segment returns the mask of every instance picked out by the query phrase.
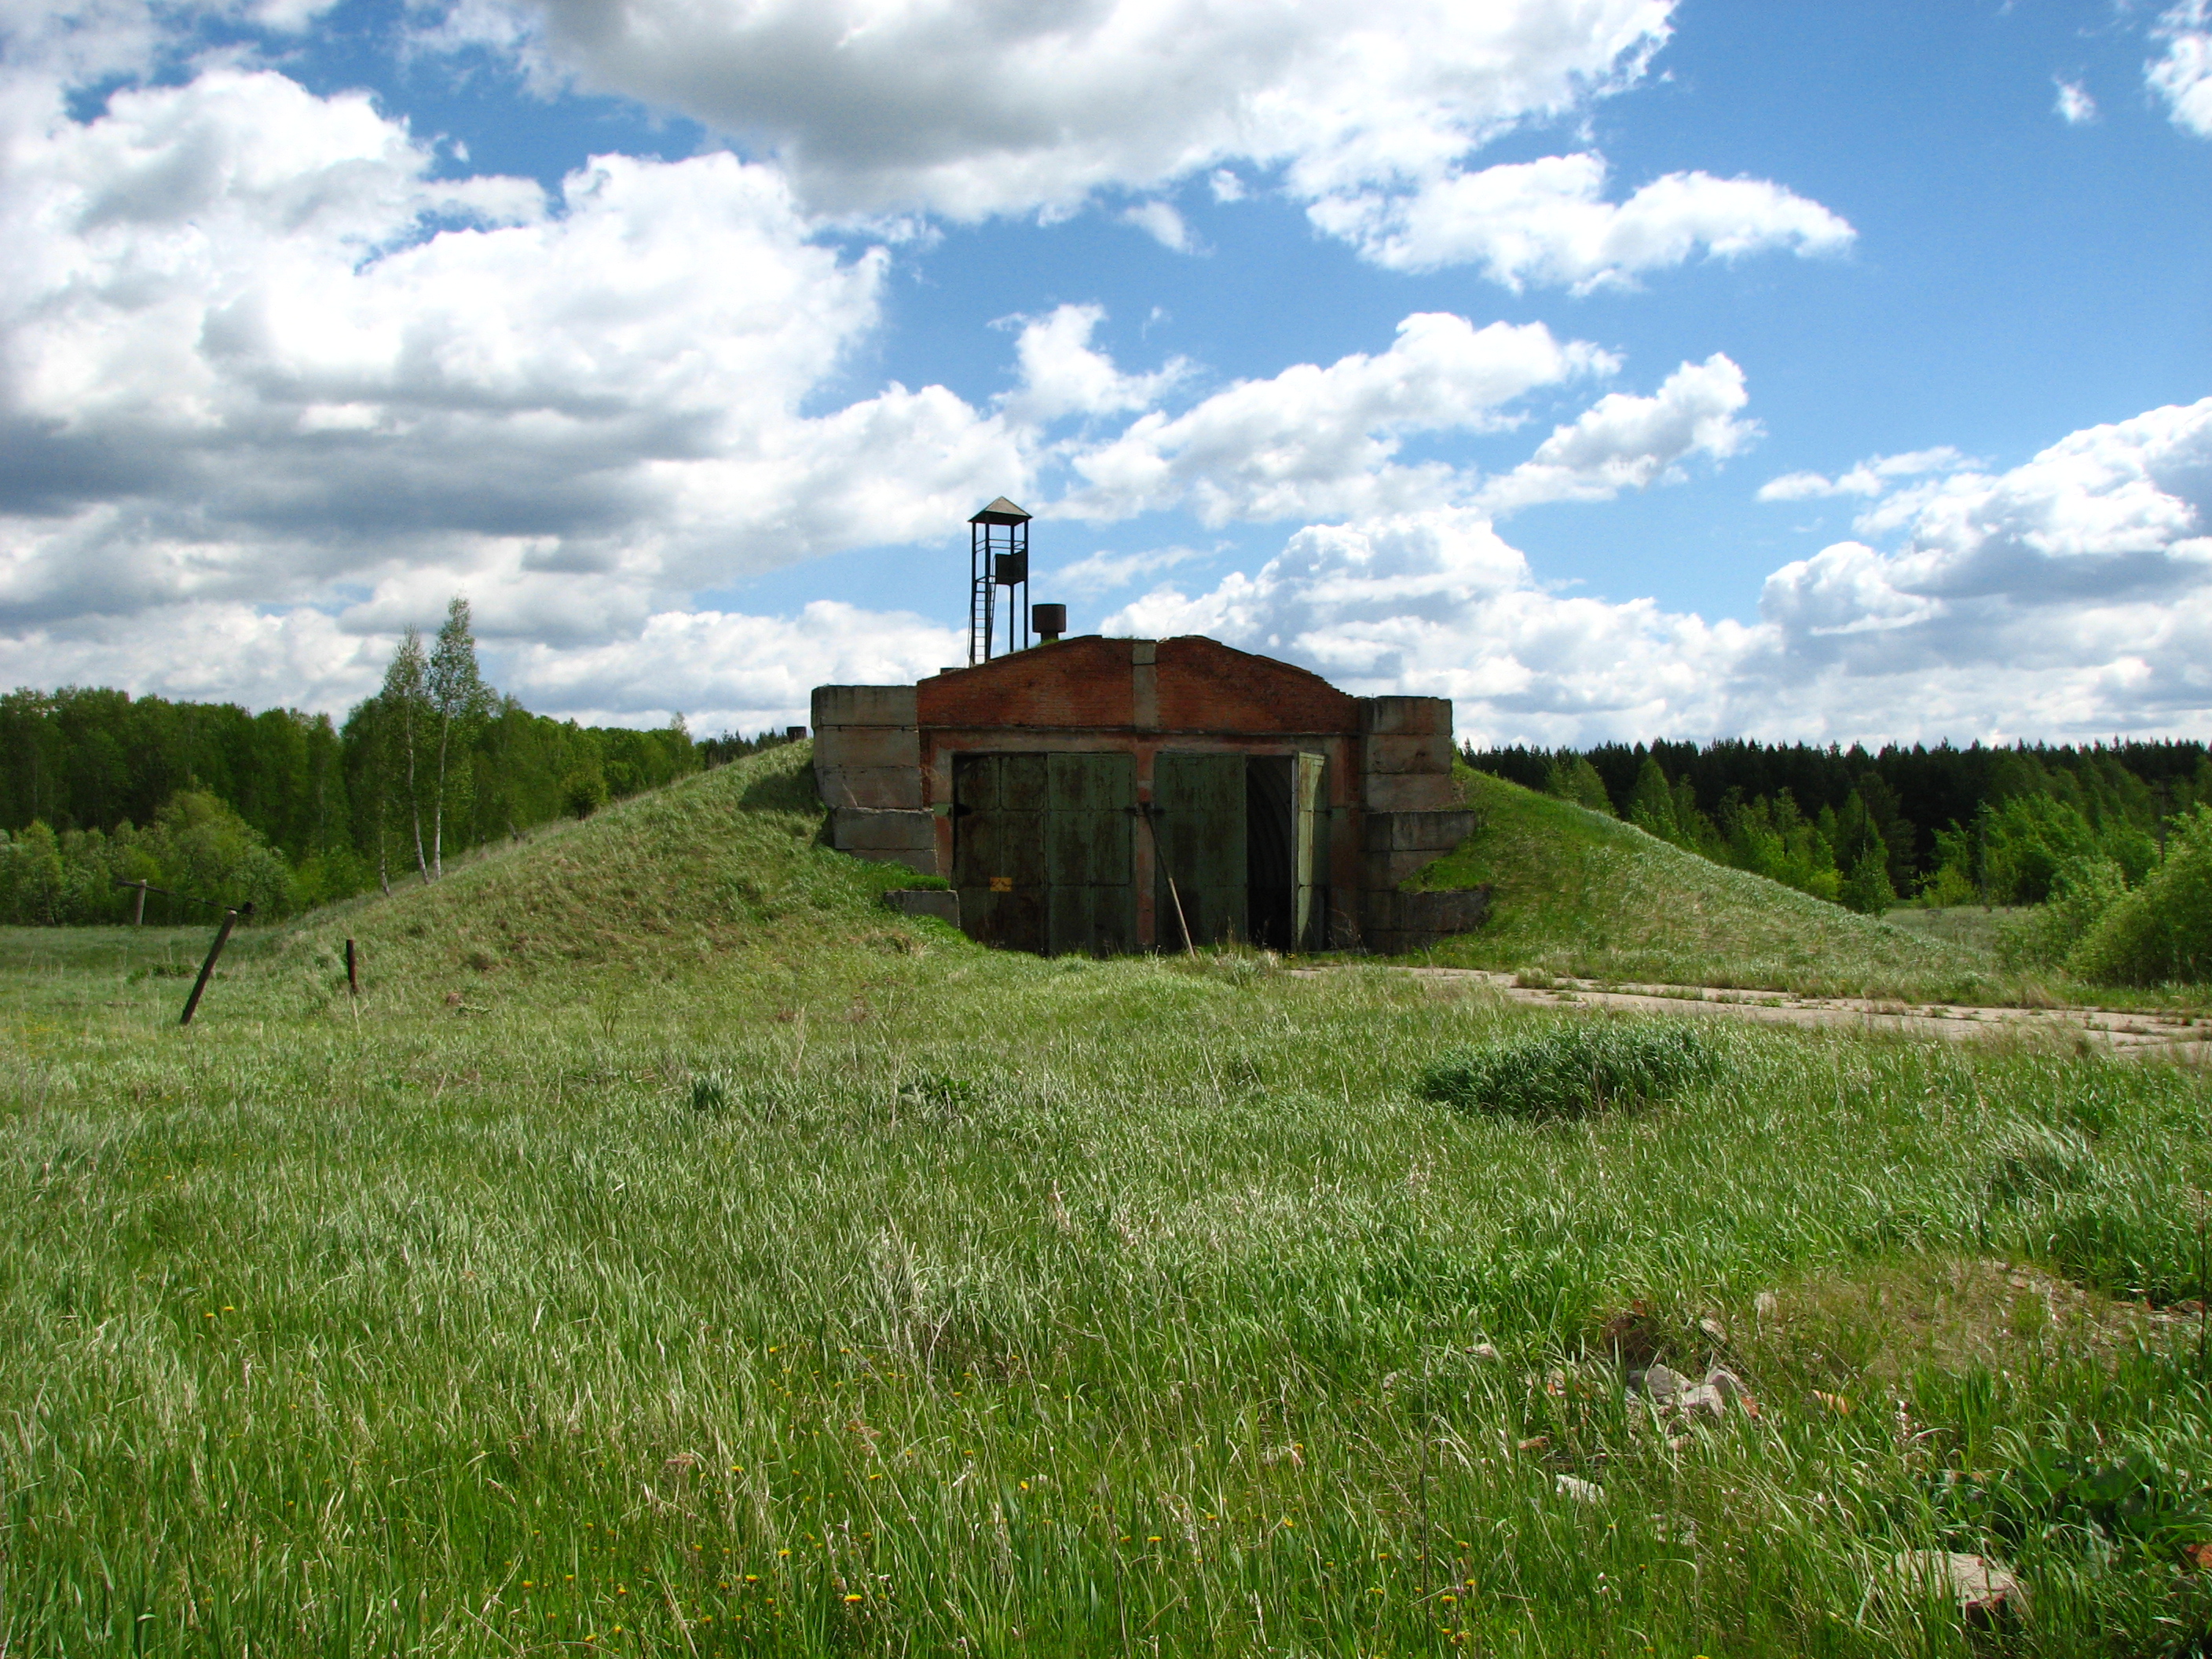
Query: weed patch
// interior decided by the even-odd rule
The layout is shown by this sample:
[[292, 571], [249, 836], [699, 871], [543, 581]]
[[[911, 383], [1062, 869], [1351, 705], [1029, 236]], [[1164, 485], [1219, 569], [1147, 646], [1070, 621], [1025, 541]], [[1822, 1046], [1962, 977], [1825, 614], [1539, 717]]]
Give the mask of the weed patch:
[[1447, 1054], [1423, 1070], [1416, 1087], [1421, 1097], [1469, 1112], [1531, 1120], [1570, 1118], [1662, 1100], [1719, 1074], [1731, 1047], [1723, 1036], [1682, 1021], [1579, 1022]]
[[2075, 1190], [2094, 1179], [2097, 1160], [2086, 1139], [2076, 1131], [2026, 1123], [2006, 1133], [1996, 1144], [1986, 1186], [1992, 1202], [2009, 1206]]

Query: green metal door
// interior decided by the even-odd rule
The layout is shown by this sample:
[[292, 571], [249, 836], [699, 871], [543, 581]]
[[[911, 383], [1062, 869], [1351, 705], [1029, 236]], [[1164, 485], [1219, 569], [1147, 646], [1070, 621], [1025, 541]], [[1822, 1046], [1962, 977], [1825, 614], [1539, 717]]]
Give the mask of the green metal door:
[[954, 884], [959, 892], [963, 928], [980, 943], [1042, 953], [1046, 943], [1046, 903], [1043, 830], [1047, 788], [1045, 757], [1039, 755], [981, 755], [954, 757]]
[[1047, 950], [1049, 954], [1120, 954], [1135, 950], [1137, 944], [1132, 835], [1136, 794], [1134, 757], [1121, 754], [1055, 754], [1048, 757], [1048, 807], [1044, 824], [1047, 901]]
[[954, 885], [959, 891], [963, 929], [981, 943], [1041, 953], [1127, 951], [1135, 948], [1135, 913], [1130, 832], [1136, 789], [1133, 757], [1109, 754], [1001, 754], [954, 757]]
[[1240, 755], [1164, 752], [1156, 759], [1153, 792], [1160, 870], [1155, 897], [1156, 935], [1161, 950], [1183, 949], [1187, 923], [1189, 939], [1201, 945], [1243, 940], [1249, 938], [1245, 758]]

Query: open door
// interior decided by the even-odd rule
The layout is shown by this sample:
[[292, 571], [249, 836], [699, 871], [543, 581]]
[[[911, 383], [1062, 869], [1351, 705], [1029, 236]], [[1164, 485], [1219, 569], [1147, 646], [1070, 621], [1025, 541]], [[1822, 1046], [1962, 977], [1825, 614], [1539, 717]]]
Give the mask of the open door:
[[1180, 951], [1190, 942], [1203, 945], [1249, 939], [1246, 760], [1239, 754], [1163, 752], [1155, 759], [1153, 823], [1159, 851], [1155, 908], [1157, 945], [1162, 951]]
[[1295, 884], [1292, 904], [1291, 949], [1308, 951], [1324, 948], [1328, 902], [1330, 821], [1324, 788], [1324, 756], [1303, 752], [1296, 756], [1292, 792]]

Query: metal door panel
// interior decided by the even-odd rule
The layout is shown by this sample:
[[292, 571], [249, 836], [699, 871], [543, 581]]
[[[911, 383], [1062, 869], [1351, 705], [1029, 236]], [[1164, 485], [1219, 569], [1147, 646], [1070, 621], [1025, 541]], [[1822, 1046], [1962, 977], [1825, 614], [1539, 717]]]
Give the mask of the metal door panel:
[[1134, 759], [1125, 754], [955, 756], [955, 884], [961, 892], [963, 925], [973, 938], [1001, 947], [1038, 951], [1116, 952], [1136, 947], [1130, 804], [1134, 802]]
[[1245, 763], [1242, 755], [1169, 752], [1159, 754], [1155, 763], [1154, 800], [1162, 867], [1155, 902], [1162, 948], [1181, 948], [1184, 942], [1176, 923], [1178, 903], [1193, 939], [1203, 945], [1243, 939], [1248, 936]]

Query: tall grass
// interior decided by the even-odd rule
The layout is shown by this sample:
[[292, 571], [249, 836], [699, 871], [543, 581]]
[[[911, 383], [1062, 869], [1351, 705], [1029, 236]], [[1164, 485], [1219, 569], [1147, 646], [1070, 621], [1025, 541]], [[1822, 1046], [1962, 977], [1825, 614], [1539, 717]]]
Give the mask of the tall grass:
[[[1760, 1291], [1796, 1308], [1904, 1262], [2067, 1257], [2068, 1218], [2092, 1213], [2168, 1297], [2202, 1291], [2188, 1194], [2212, 1184], [2204, 1079], [2026, 1045], [1976, 1048], [1755, 1030], [1710, 1083], [1636, 1113], [1545, 1124], [1465, 1115], [1416, 1097], [1422, 1068], [1449, 1051], [1580, 1027], [1372, 972], [1322, 977], [1000, 957], [870, 908], [873, 876], [817, 848], [804, 802], [747, 805], [738, 765], [389, 905], [369, 903], [240, 960], [188, 1033], [173, 1029], [177, 983], [97, 953], [32, 964], [0, 943], [0, 1626], [9, 1653], [1262, 1653], [1966, 1654], [1977, 1638], [1917, 1607], [1865, 1595], [1874, 1565], [1899, 1548], [1972, 1542], [1972, 1527], [1931, 1498], [1930, 1476], [2056, 1450], [2140, 1449], [2191, 1493], [2212, 1473], [2190, 1328], [2033, 1325], [2008, 1300], [1983, 1311], [2000, 1365], [1969, 1387], [1894, 1307], [1832, 1321], [1814, 1344], [1766, 1330]], [[2021, 1651], [2151, 1652], [2203, 1614], [2169, 1551], [2060, 1534], [2002, 1542], [2039, 1597]], [[1593, 1333], [1637, 1299], [1687, 1364], [1720, 1356], [1743, 1368], [1763, 1413], [1684, 1431], [1626, 1398]], [[2010, 1137], [2038, 1126], [2080, 1143], [2078, 1180], [2009, 1179]], [[328, 950], [345, 931], [369, 943], [369, 994], [351, 1004]]]
[[1729, 1036], [1680, 1021], [1639, 1019], [1579, 1022], [1447, 1053], [1422, 1070], [1415, 1088], [1419, 1097], [1461, 1109], [1532, 1120], [1583, 1117], [1607, 1109], [1646, 1105], [1716, 1076], [1722, 1069], [1730, 1047]]

